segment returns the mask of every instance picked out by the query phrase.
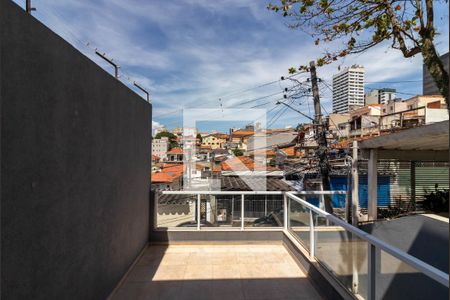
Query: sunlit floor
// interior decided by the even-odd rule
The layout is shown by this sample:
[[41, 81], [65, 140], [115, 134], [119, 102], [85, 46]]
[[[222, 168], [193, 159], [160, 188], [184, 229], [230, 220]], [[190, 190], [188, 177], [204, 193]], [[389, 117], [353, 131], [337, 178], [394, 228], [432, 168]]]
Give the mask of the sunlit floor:
[[229, 300], [250, 299], [261, 300], [268, 299], [272, 300], [309, 299], [322, 299], [305, 275], [292, 258], [283, 245], [251, 244], [239, 244], [237, 245], [190, 245], [150, 246], [128, 275], [126, 279], [113, 296], [112, 299], [166, 299], [170, 300], [187, 299], [197, 300], [202, 299], [225, 299]]

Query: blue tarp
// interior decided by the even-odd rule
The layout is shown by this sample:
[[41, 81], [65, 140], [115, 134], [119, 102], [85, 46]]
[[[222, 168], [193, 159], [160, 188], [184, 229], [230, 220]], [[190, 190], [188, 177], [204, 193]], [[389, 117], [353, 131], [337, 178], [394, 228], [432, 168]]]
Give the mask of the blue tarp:
[[[378, 176], [378, 180], [377, 193], [378, 198], [377, 202], [379, 207], [387, 207], [390, 203], [390, 176]], [[363, 175], [359, 177], [359, 204], [361, 208], [367, 208], [368, 200], [368, 177]], [[330, 190], [347, 190], [347, 180], [346, 176], [330, 176]], [[345, 208], [345, 195], [332, 195], [332, 203], [333, 207], [338, 208]], [[307, 201], [315, 206], [319, 206], [319, 197], [307, 197]]]

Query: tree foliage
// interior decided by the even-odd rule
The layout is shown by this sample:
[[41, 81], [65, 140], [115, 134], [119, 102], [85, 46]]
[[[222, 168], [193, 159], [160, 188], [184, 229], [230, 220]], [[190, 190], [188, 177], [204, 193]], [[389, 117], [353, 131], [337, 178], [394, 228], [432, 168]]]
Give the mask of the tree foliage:
[[177, 140], [177, 136], [174, 134], [170, 132], [166, 131], [161, 131], [163, 132], [160, 132], [155, 135], [155, 139], [160, 139], [163, 137], [167, 137], [169, 141], [169, 150], [171, 150], [173, 148], [178, 146]]
[[[434, 24], [434, 7], [433, 0], [321, 0], [317, 1], [311, 0], [280, 0], [277, 4], [269, 4], [268, 9], [281, 14], [290, 20], [289, 27], [302, 30], [311, 35], [315, 40], [315, 44], [338, 42], [342, 43], [342, 47], [335, 51], [326, 51], [323, 56], [317, 59], [316, 65], [323, 66], [351, 54], [361, 53], [385, 41], [390, 41], [392, 48], [400, 50], [404, 57], [408, 58], [422, 52], [424, 62], [435, 81], [441, 93], [445, 97], [448, 107], [448, 75], [435, 49], [434, 39], [437, 34]], [[304, 65], [297, 68], [291, 68], [289, 73], [294, 73], [300, 70], [308, 70], [308, 66]]]
[[243, 156], [244, 154], [242, 150], [237, 148], [236, 148], [232, 150], [233, 154], [236, 156]]
[[201, 145], [202, 141], [202, 137], [200, 133], [197, 133], [196, 138], [199, 142]]

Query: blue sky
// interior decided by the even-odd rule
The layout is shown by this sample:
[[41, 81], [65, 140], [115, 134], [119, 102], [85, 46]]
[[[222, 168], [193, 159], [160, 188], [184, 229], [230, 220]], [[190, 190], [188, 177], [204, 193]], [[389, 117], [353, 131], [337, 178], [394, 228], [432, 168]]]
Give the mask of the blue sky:
[[[242, 91], [269, 82], [275, 81], [287, 73], [289, 67], [304, 64], [320, 55], [324, 50], [323, 46], [315, 46], [312, 39], [304, 33], [288, 29], [283, 18], [266, 9], [267, 0], [223, 0], [219, 1], [201, 0], [151, 0], [102, 0], [98, 1], [76, 0], [55, 1], [51, 0], [34, 0], [37, 10], [33, 15], [109, 72], [111, 68], [95, 56], [93, 49], [97, 48], [116, 61], [121, 67], [122, 81], [126, 84], [134, 80], [151, 91], [154, 125], [163, 124], [170, 128], [182, 125], [182, 109], [197, 108], [208, 108], [233, 107], [242, 102], [281, 92], [283, 88], [289, 86], [288, 82], [278, 82], [248, 91]], [[392, 87], [404, 93], [397, 95], [407, 99], [410, 94], [421, 93], [422, 57], [418, 55], [411, 59], [405, 59], [398, 51], [390, 49], [390, 44], [386, 43], [358, 56], [349, 57], [342, 61], [319, 69], [317, 75], [328, 83], [339, 65], [346, 66], [356, 63], [365, 65], [367, 88]], [[267, 122], [274, 127], [294, 126], [307, 120], [291, 110], [282, 111], [282, 106], [275, 107], [279, 94], [240, 106], [246, 109], [256, 105], [268, 109]], [[437, 39], [439, 53], [448, 52], [448, 4], [439, 4], [436, 17], [441, 33]], [[229, 125], [218, 122], [200, 125], [202, 130], [216, 129], [224, 131]], [[322, 101], [326, 110], [331, 111], [330, 91], [323, 85]], [[311, 102], [304, 101], [301, 105], [293, 103], [296, 108], [311, 116]], [[413, 82], [391, 83], [409, 80]], [[25, 1], [17, 1], [22, 6]]]

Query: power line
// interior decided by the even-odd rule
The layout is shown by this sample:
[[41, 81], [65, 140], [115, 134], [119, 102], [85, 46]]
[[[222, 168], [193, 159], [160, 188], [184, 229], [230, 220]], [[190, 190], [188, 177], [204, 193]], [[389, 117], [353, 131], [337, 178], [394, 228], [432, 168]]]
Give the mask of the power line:
[[[283, 80], [279, 79], [277, 80], [276, 80], [264, 83], [250, 88], [245, 88], [247, 89], [233, 91], [223, 95], [218, 98], [222, 98], [220, 99], [226, 98], [232, 96], [250, 91], [267, 86], [277, 83], [281, 82]], [[294, 74], [287, 77], [285, 78], [292, 78], [300, 75], [306, 72], [300, 72], [295, 74]]]
[[365, 83], [370, 84], [375, 84], [379, 83], [386, 84], [392, 84], [405, 83], [422, 82], [424, 81], [422, 80], [405, 80], [403, 81], [372, 81], [365, 81]]

